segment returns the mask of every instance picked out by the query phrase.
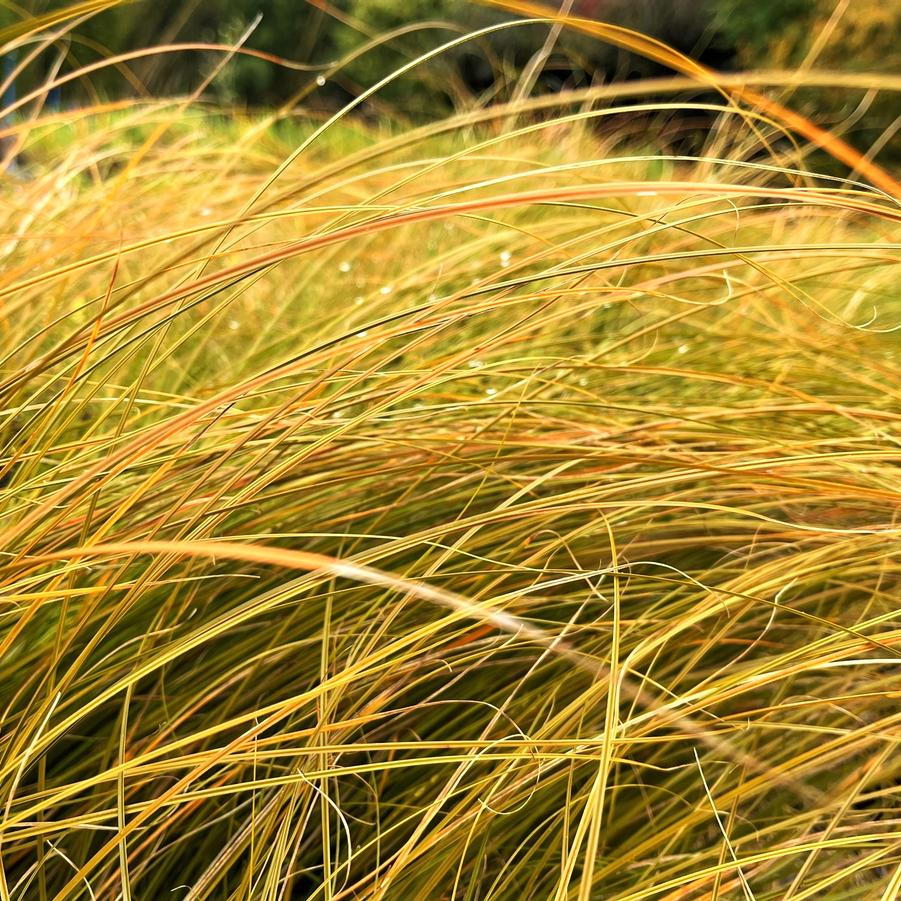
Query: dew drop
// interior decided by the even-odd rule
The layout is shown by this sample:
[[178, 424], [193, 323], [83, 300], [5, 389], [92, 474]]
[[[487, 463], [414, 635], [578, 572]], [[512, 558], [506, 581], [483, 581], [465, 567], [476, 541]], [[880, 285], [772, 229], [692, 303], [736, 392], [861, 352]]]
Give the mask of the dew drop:
[[346, 261], [342, 261], [338, 267], [340, 272], [345, 273], [349, 272], [351, 268], [350, 262]]
[[326, 77], [320, 74], [316, 78], [316, 83], [320, 88], [326, 84]]
[[687, 353], [688, 349], [688, 345], [684, 344], [682, 344], [677, 348], [677, 352], [681, 355]]
[[240, 322], [234, 319], [230, 319], [227, 324], [229, 329], [233, 331], [237, 331], [240, 327]]
[[492, 388], [488, 388], [485, 393], [490, 396], [492, 396], [496, 394], [497, 393], [496, 389]]
[[393, 291], [393, 286], [389, 285], [379, 288], [380, 294], [387, 296]]
[[467, 364], [468, 368], [473, 369], [479, 369], [483, 367], [482, 361], [476, 360], [470, 360]]

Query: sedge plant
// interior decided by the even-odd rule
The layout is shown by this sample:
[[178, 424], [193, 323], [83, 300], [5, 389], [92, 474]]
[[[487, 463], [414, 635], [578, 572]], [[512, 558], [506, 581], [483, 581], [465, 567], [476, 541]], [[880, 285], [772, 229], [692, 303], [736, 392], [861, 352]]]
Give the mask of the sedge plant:
[[[815, 71], [716, 77], [680, 66], [672, 77], [497, 101], [417, 126], [375, 126], [347, 111], [316, 121], [287, 108], [259, 117], [212, 109], [196, 97], [100, 102], [88, 109], [47, 111], [36, 94], [4, 128], [22, 163], [0, 181], [0, 807], [0, 898], [381, 899], [896, 899], [901, 891], [901, 613], [901, 335], [899, 208], [892, 172], [778, 101], [787, 88], [898, 91], [898, 79]], [[695, 114], [713, 123], [701, 152], [680, 154], [666, 138], [673, 122]], [[819, 165], [838, 147], [845, 175]], [[703, 75], [705, 94], [685, 100], [685, 88]], [[4, 35], [13, 44], [43, 39], [28, 31]]]

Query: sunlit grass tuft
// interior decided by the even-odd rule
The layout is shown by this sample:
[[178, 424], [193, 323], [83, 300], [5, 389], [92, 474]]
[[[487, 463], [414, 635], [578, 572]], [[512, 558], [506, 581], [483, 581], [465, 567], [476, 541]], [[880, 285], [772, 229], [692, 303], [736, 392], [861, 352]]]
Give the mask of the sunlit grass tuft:
[[[178, 100], [48, 115], [14, 126], [24, 164], [2, 181], [0, 410], [1, 897], [126, 898], [896, 898], [899, 886], [899, 535], [901, 396], [898, 203], [880, 189], [816, 174], [806, 147], [786, 141], [771, 114], [706, 101], [697, 110], [720, 116], [702, 155], [675, 155], [655, 135], [674, 110], [627, 84], [519, 102], [388, 135], [344, 118], [298, 155], [311, 124], [237, 118], [227, 123]], [[655, 97], [685, 81], [655, 82]]]

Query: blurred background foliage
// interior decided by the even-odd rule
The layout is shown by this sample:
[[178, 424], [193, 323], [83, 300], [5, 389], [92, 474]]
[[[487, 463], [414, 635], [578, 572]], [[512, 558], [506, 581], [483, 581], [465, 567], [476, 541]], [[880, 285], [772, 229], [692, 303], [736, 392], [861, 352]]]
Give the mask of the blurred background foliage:
[[819, 67], [848, 69], [860, 71], [901, 71], [901, 3], [896, 0], [766, 0], [754, 3], [747, 0], [717, 0], [714, 4], [719, 15], [719, 28], [725, 40], [735, 48], [737, 61], [742, 68], [763, 67], [783, 68], [801, 64], [825, 29], [830, 29], [828, 38], [819, 50], [815, 62]]
[[[195, 89], [216, 72], [202, 94], [214, 101], [251, 107], [302, 102], [311, 108], [332, 108], [421, 54], [460, 35], [513, 17], [472, 0], [135, 0], [89, 16], [34, 59], [14, 80], [19, 96], [56, 70], [63, 72], [130, 49], [181, 42], [238, 43], [303, 65], [288, 67], [240, 54], [216, 71], [224, 56], [221, 50], [188, 50], [130, 60], [126, 67], [108, 67], [67, 86], [51, 100], [70, 103], [135, 94], [179, 94]], [[624, 25], [654, 36], [719, 70], [807, 67], [901, 72], [901, 0], [571, 0], [571, 14]], [[548, 25], [536, 24], [501, 30], [440, 55], [381, 92], [366, 109], [382, 116], [387, 105], [398, 118], [430, 117], [456, 105], [509, 98], [529, 60], [546, 44]], [[535, 80], [535, 90], [550, 90], [667, 73], [660, 66], [564, 28]], [[869, 95], [860, 90], [793, 94], [792, 105], [833, 128], [852, 121], [858, 143], [871, 145], [896, 117], [897, 97]], [[58, 0], [34, 0], [26, 5], [0, 0], [0, 28], [63, 6]], [[7, 73], [33, 49], [22, 45], [3, 59]]]

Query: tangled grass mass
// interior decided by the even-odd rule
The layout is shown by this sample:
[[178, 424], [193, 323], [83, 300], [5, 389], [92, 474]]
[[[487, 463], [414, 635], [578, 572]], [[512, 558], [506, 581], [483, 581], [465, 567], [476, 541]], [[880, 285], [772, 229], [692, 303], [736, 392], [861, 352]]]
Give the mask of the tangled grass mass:
[[[0, 899], [611, 899], [897, 899], [901, 890], [901, 384], [900, 197], [892, 170], [792, 110], [790, 89], [859, 89], [867, 77], [816, 71], [721, 77], [715, 97], [678, 98], [691, 79], [713, 77], [686, 67], [671, 77], [510, 99], [416, 126], [373, 125], [346, 109], [315, 122], [287, 111], [229, 116], [189, 98], [133, 100], [9, 119], [4, 131], [21, 162], [0, 179], [0, 806]], [[666, 149], [656, 125], [688, 110], [712, 119], [704, 150], [690, 155]], [[898, 92], [899, 78], [872, 76], [874, 89]]]

